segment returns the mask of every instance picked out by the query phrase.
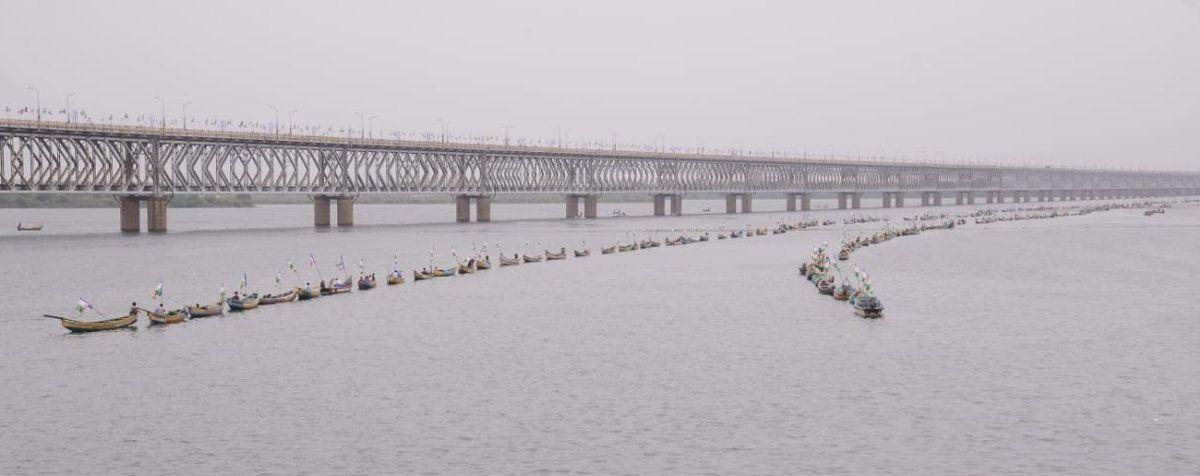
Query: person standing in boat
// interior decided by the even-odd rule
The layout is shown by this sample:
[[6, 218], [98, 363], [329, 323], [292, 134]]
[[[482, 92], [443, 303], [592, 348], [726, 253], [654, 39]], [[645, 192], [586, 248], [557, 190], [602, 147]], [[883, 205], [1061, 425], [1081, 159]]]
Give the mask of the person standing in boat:
[[168, 312], [165, 308], [163, 304], [160, 302], [156, 308], [154, 312], [159, 315], [164, 315], [168, 314]]
[[129, 314], [136, 314], [140, 311], [136, 302], [132, 302], [131, 304], [131, 308]]

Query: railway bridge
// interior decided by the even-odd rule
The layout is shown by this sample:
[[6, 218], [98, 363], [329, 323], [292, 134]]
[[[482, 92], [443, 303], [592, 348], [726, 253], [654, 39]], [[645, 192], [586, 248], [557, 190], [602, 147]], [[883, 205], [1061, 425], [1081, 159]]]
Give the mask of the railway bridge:
[[919, 199], [922, 205], [992, 203], [1188, 195], [1200, 195], [1200, 173], [1102, 170], [1072, 168], [929, 164], [844, 160], [814, 160], [768, 157], [642, 152], [364, 139], [8, 120], [0, 121], [0, 193], [111, 194], [119, 202], [121, 230], [140, 232], [141, 202], [146, 202], [147, 229], [166, 232], [168, 202], [180, 194], [297, 194], [309, 196], [314, 206], [314, 226], [331, 226], [334, 203], [338, 226], [353, 226], [354, 200], [370, 194], [442, 193], [455, 196], [457, 221], [470, 222], [473, 203], [476, 221], [491, 221], [491, 199], [501, 194], [548, 194], [564, 196], [566, 218], [595, 218], [598, 199], [605, 193], [644, 193], [653, 203], [654, 215], [681, 214], [684, 196], [699, 193], [725, 194], [726, 213], [753, 212], [753, 197], [763, 192], [784, 194], [788, 211], [810, 210], [813, 194], [836, 196], [839, 208], [859, 208], [864, 195], [880, 196], [884, 207], [903, 207], [906, 198]]

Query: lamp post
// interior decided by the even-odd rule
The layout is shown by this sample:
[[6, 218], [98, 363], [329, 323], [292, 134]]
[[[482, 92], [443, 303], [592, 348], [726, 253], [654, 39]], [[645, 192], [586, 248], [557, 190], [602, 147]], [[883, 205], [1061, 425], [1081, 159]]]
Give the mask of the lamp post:
[[504, 129], [504, 147], [508, 147], [510, 142], [509, 139], [509, 132], [512, 127], [515, 127], [511, 124], [503, 123], [501, 125]]
[[278, 110], [276, 106], [272, 105], [268, 105], [267, 108], [272, 110], [274, 115], [274, 129], [275, 135], [279, 135], [279, 119]]
[[72, 93], [67, 94], [65, 99], [66, 101], [66, 105], [67, 123], [72, 123], [72, 117], [70, 103], [70, 98], [76, 94], [75, 92], [70, 92]]
[[185, 130], [187, 129], [187, 122], [186, 109], [188, 105], [192, 103], [192, 101], [187, 101], [182, 104], [182, 129]]
[[617, 150], [617, 143], [618, 131], [614, 130], [612, 131], [611, 132], [611, 147], [613, 151]]
[[368, 127], [369, 131], [368, 136], [373, 139], [373, 120], [378, 117], [378, 115], [374, 115], [369, 118], [368, 119]]
[[165, 130], [165, 99], [158, 96], [153, 97], [160, 102], [161, 108], [161, 128]]
[[440, 122], [440, 128], [441, 142], [444, 143], [446, 142], [447, 126], [447, 121], [441, 117], [435, 119]]
[[296, 108], [294, 108], [289, 111], [288, 115], [289, 123], [289, 135], [292, 135], [293, 131], [293, 115], [299, 110]]
[[31, 90], [35, 92], [36, 108], [36, 119], [38, 123], [40, 123], [41, 117], [40, 97], [40, 93], [39, 89], [33, 86], [29, 86], [26, 90]]

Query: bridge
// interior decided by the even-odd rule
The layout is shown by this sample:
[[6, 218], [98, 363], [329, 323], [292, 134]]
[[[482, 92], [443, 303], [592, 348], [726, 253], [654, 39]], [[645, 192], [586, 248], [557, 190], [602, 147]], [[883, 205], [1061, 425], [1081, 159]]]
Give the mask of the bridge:
[[789, 211], [809, 210], [814, 193], [837, 196], [839, 208], [859, 208], [864, 194], [881, 195], [884, 207], [904, 206], [905, 197], [919, 197], [923, 206], [941, 205], [944, 197], [953, 197], [955, 204], [974, 204], [977, 196], [990, 203], [1167, 196], [1200, 194], [1200, 173], [1100, 170], [1075, 168], [963, 165], [667, 153], [344, 138], [10, 120], [0, 121], [0, 193], [111, 193], [119, 203], [121, 230], [140, 232], [140, 202], [146, 202], [148, 230], [166, 231], [167, 206], [175, 195], [226, 193], [271, 194], [306, 194], [313, 201], [315, 226], [331, 226], [331, 204], [336, 203], [337, 226], [353, 226], [354, 200], [368, 194], [444, 193], [456, 196], [456, 219], [469, 223], [473, 201], [476, 221], [491, 221], [491, 199], [497, 195], [519, 193], [557, 194], [565, 197], [565, 217], [595, 218], [598, 199], [604, 193], [645, 193], [653, 202], [655, 215], [682, 214], [682, 199], [689, 193], [724, 193], [727, 213], [752, 212], [755, 193], [784, 193]]

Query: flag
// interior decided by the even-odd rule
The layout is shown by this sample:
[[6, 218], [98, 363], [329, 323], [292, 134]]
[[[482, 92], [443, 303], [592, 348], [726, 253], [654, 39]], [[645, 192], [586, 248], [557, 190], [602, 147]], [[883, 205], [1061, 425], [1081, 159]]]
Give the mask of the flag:
[[240, 284], [239, 288], [243, 290], [248, 286], [248, 278], [246, 274], [247, 273], [243, 273]]
[[281, 279], [282, 281], [281, 275], [279, 271], [278, 270], [276, 276], [275, 274], [274, 282], [277, 286], [281, 284]]
[[360, 272], [365, 272], [365, 266], [364, 261], [360, 258], [358, 265]]
[[315, 268], [316, 268], [316, 264], [317, 265], [315, 256], [311, 253], [310, 254], [310, 267]]
[[344, 259], [343, 255], [339, 254], [339, 260], [337, 264], [338, 269], [345, 271], [345, 266]]
[[226, 295], [227, 293], [225, 288], [223, 284], [220, 286], [219, 293], [219, 300], [223, 303], [226, 299]]
[[295, 270], [293, 262], [289, 259], [287, 263], [289, 269], [295, 272]]
[[163, 285], [160, 281], [155, 287], [152, 292], [151, 297], [154, 298], [161, 298], [163, 294], [164, 289]]
[[82, 298], [81, 297], [78, 301], [76, 308], [76, 312], [81, 315], [87, 310], [95, 308], [91, 304]]

